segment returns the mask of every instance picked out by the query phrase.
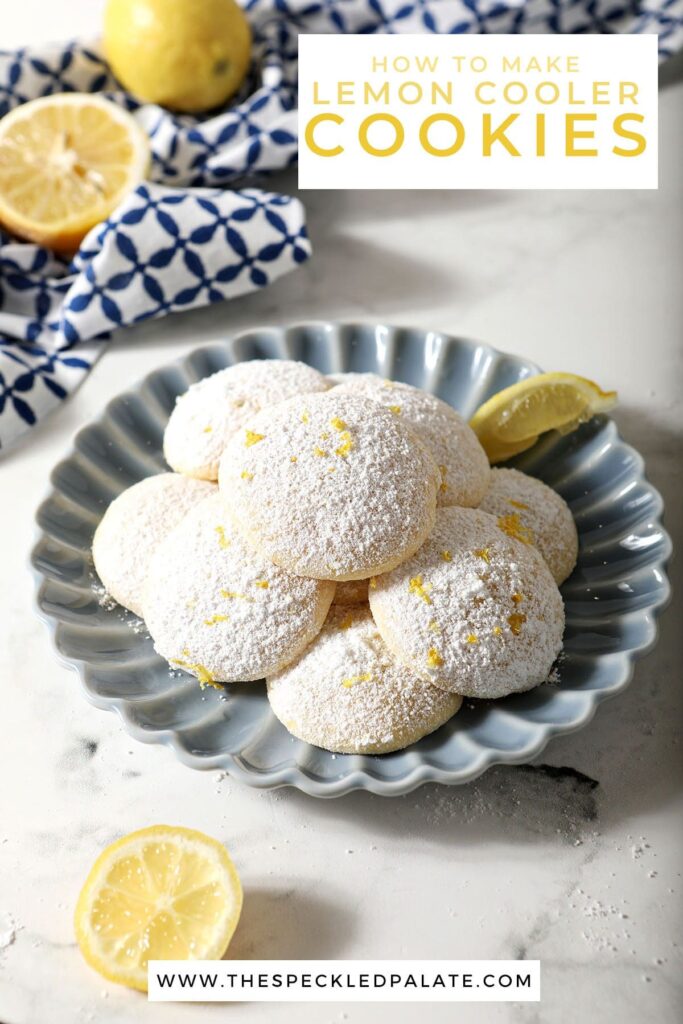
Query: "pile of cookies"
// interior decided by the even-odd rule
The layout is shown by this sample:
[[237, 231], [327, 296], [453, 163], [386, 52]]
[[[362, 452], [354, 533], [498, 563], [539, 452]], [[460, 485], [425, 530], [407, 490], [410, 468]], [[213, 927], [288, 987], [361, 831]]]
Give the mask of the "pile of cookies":
[[301, 362], [268, 360], [236, 364], [198, 382], [178, 399], [164, 434], [164, 455], [173, 471], [144, 479], [111, 503], [94, 536], [93, 557], [100, 579], [111, 596], [144, 619], [159, 654], [206, 686], [265, 679], [273, 712], [294, 736], [331, 751], [376, 754], [401, 749], [439, 727], [459, 710], [463, 696], [494, 699], [544, 683], [561, 648], [565, 613], [558, 586], [572, 571], [579, 547], [572, 515], [563, 500], [544, 484], [513, 469], [492, 469], [474, 432], [449, 405], [420, 389], [367, 374], [344, 373], [328, 378]]

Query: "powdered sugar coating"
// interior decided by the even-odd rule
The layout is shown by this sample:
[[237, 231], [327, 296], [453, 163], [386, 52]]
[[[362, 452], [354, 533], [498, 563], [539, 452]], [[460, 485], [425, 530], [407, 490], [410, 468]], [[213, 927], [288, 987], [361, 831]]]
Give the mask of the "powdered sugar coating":
[[333, 752], [377, 754], [402, 749], [438, 728], [458, 710], [462, 701], [460, 696], [446, 692], [421, 679], [394, 659], [383, 642], [367, 606], [351, 609], [333, 608], [319, 636], [296, 661], [279, 674], [267, 680], [269, 701], [274, 712], [287, 729], [300, 739]]
[[530, 540], [539, 551], [548, 565], [558, 586], [570, 576], [576, 564], [578, 553], [578, 535], [571, 511], [560, 495], [541, 481], [514, 469], [492, 469], [490, 485], [479, 507], [484, 511], [505, 519], [516, 516], [526, 539]]
[[164, 455], [170, 466], [178, 472], [202, 479], [217, 480], [220, 457], [229, 438], [242, 427], [257, 412], [298, 394], [325, 391], [329, 385], [323, 375], [312, 367], [300, 362], [285, 360], [253, 360], [235, 364], [199, 381], [178, 397], [164, 434]]
[[346, 580], [366, 578], [394, 567], [421, 546], [433, 526], [440, 475], [434, 460], [417, 438], [388, 411], [363, 397], [330, 392], [294, 398], [256, 416], [228, 443], [220, 464], [219, 485], [228, 500], [229, 511], [242, 535], [266, 557], [300, 575], [323, 579]]
[[378, 577], [369, 591], [370, 606], [381, 635], [394, 655], [406, 666], [439, 686], [471, 697], [494, 698], [529, 689], [545, 681], [562, 645], [564, 610], [561, 596], [549, 570], [537, 550], [503, 532], [494, 517], [478, 510], [447, 508], [438, 510], [435, 529], [426, 544], [412, 558], [387, 575]]
[[205, 683], [257, 680], [282, 668], [300, 653], [321, 629], [335, 590], [332, 583], [294, 577], [248, 547], [231, 526], [225, 511], [225, 500], [216, 493], [197, 506], [158, 548], [151, 562], [143, 603], [146, 623], [158, 653], [174, 667], [183, 668]]
[[368, 599], [368, 581], [364, 579], [338, 583], [336, 589], [333, 601], [333, 605], [350, 606], [366, 603]]
[[107, 591], [119, 604], [142, 616], [142, 595], [152, 554], [167, 535], [195, 505], [216, 490], [215, 485], [203, 481], [193, 480], [175, 473], [163, 473], [142, 480], [119, 495], [108, 507], [94, 535], [92, 552], [96, 570]]
[[335, 393], [363, 394], [387, 408], [413, 431], [430, 451], [440, 469], [442, 477], [438, 495], [438, 505], [443, 506], [457, 505], [467, 507], [478, 506], [489, 484], [490, 468], [487, 456], [474, 431], [454, 409], [437, 397], [411, 385], [384, 379], [374, 374], [349, 373], [336, 375], [340, 382], [334, 389]]

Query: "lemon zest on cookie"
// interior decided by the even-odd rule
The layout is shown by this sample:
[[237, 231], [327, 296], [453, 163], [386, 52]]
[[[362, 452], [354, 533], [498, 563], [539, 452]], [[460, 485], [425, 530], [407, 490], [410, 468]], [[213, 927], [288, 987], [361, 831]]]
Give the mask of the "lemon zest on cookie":
[[428, 625], [428, 629], [432, 632], [440, 634], [441, 632], [441, 628], [439, 624], [436, 619], [432, 619]]
[[314, 454], [319, 457], [327, 457], [328, 453], [324, 450], [317, 446], [314, 449]]
[[208, 425], [203, 428], [203, 432], [206, 433], [211, 433], [213, 429], [211, 425]]
[[246, 436], [245, 445], [247, 448], [252, 446], [257, 443], [265, 439], [265, 435], [259, 434], [250, 430], [245, 431]]
[[400, 416], [402, 412], [402, 407], [399, 405], [391, 405], [387, 408], [395, 415]]
[[351, 450], [354, 446], [354, 442], [350, 432], [347, 430], [342, 430], [340, 436], [342, 443], [335, 451], [336, 455], [343, 458], [346, 458]]
[[436, 668], [444, 664], [443, 659], [435, 647], [429, 649], [427, 656], [427, 665], [431, 668]]
[[476, 634], [472, 633], [470, 633], [467, 637], [467, 643], [470, 644], [478, 644], [479, 640]]
[[245, 480], [252, 480], [254, 476], [254, 474], [246, 470], [244, 470], [241, 474], [241, 478]]
[[523, 623], [527, 621], [527, 616], [522, 613], [512, 613], [507, 620], [512, 633], [516, 636], [520, 634]]
[[438, 468], [441, 475], [441, 481], [439, 489], [443, 494], [447, 489], [447, 466], [439, 464]]
[[522, 502], [512, 499], [508, 499], [508, 503], [515, 508], [522, 510], [529, 510], [529, 506]]
[[254, 599], [244, 594], [238, 592], [234, 592], [223, 589], [221, 589], [220, 594], [223, 598], [228, 599], [241, 599], [245, 600], [252, 603]]
[[209, 619], [205, 619], [204, 624], [208, 626], [212, 626], [222, 622], [229, 621], [229, 616], [221, 614], [215, 614]]
[[225, 528], [221, 525], [215, 527], [215, 531], [218, 535], [219, 543], [220, 548], [228, 548], [231, 542], [225, 535]]
[[512, 593], [512, 601], [516, 604], [520, 604], [524, 600], [524, 596], [518, 592]]
[[261, 589], [269, 589], [269, 582], [266, 580], [257, 580], [253, 582], [255, 586]]
[[[215, 679], [212, 673], [202, 663], [193, 663], [180, 659], [171, 659], [171, 663], [187, 669], [196, 675], [202, 690], [207, 684], [217, 689], [222, 689], [222, 686]], [[186, 648], [182, 653], [185, 657], [189, 657], [189, 653]]]
[[493, 634], [498, 636], [502, 635], [503, 631], [501, 627], [497, 625], [495, 625], [492, 630]]
[[342, 680], [342, 686], [349, 689], [359, 683], [368, 682], [372, 680], [372, 674], [367, 672], [365, 673]]
[[347, 424], [342, 420], [338, 417], [335, 416], [329, 421], [336, 431], [342, 432], [347, 430]]
[[448, 550], [447, 549], [442, 551], [441, 555], [442, 559], [446, 562], [451, 562], [452, 560], [452, 553]]
[[431, 589], [431, 584], [423, 585], [423, 581], [422, 576], [417, 576], [410, 579], [408, 586], [410, 593], [422, 599], [428, 604], [432, 603], [429, 593]]
[[498, 526], [506, 535], [519, 540], [523, 543], [529, 545], [533, 545], [533, 534], [531, 530], [523, 524], [518, 513], [512, 513], [498, 517]]
[[490, 549], [487, 547], [479, 549], [475, 549], [474, 552], [475, 556], [486, 562], [488, 564], [490, 564]]
[[297, 457], [296, 455], [292, 455], [291, 457], [290, 455], [290, 462], [295, 463], [297, 462]]
[[307, 411], [303, 411], [301, 415], [301, 422], [305, 424], [308, 424], [310, 419], [309, 414]]

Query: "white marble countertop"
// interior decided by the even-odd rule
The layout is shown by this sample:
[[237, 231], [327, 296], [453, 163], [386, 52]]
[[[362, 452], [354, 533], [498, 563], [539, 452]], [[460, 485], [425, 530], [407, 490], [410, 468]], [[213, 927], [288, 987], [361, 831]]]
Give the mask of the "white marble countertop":
[[[683, 906], [680, 848], [683, 837], [680, 608], [666, 612], [657, 649], [639, 664], [631, 689], [604, 707], [582, 732], [553, 742], [533, 769], [498, 768], [464, 788], [427, 787], [405, 798], [386, 800], [361, 794], [325, 803], [288, 791], [258, 793], [214, 773], [196, 773], [178, 764], [166, 748], [138, 745], [125, 735], [118, 721], [85, 703], [74, 675], [56, 663], [46, 631], [34, 616], [28, 560], [35, 508], [45, 492], [50, 467], [66, 450], [74, 432], [130, 381], [207, 339], [252, 325], [315, 318], [379, 319], [470, 335], [553, 368], [572, 370], [619, 389], [623, 402], [617, 417], [626, 438], [644, 453], [650, 477], [666, 496], [669, 528], [680, 537], [683, 350], [681, 130], [683, 126], [683, 61], [665, 69], [661, 101], [661, 189], [657, 192], [305, 193], [315, 253], [312, 262], [259, 295], [120, 334], [74, 399], [28, 442], [1, 462], [0, 565], [2, 715], [0, 719], [0, 1021], [6, 1024], [210, 1023], [217, 1020], [329, 1022], [418, 1021], [426, 1010], [418, 1006], [152, 1005], [138, 994], [106, 984], [84, 964], [75, 946], [71, 922], [75, 897], [101, 846], [123, 833], [161, 820], [202, 829], [226, 842], [238, 866], [246, 891], [244, 915], [232, 947], [235, 956], [266, 958], [540, 958], [543, 966], [543, 1004], [436, 1006], [428, 1012], [434, 1021], [565, 1022], [674, 1022], [683, 1012], [681, 957]], [[101, 0], [22, 0], [3, 21], [2, 46], [96, 32]], [[276, 184], [293, 191], [291, 175]]]

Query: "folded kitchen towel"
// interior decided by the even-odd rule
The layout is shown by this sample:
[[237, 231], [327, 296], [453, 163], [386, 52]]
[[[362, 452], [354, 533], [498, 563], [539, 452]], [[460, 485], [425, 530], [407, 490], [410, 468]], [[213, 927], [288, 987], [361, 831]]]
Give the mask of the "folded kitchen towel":
[[76, 42], [37, 50], [0, 51], [0, 116], [27, 100], [61, 91], [101, 92], [132, 111], [151, 138], [153, 162], [149, 181], [132, 193], [107, 221], [93, 229], [70, 264], [39, 247], [0, 235], [0, 449], [5, 450], [65, 399], [85, 377], [114, 328], [227, 299], [263, 287], [306, 260], [310, 254], [304, 211], [298, 200], [259, 189], [234, 187], [259, 173], [281, 169], [296, 162], [296, 116], [297, 37], [301, 33], [525, 33], [656, 32], [662, 59], [683, 46], [683, 0], [328, 0], [241, 0], [252, 26], [254, 40], [252, 70], [246, 84], [227, 110], [203, 118], [175, 115], [154, 105], [140, 104], [121, 90], [97, 50]]

